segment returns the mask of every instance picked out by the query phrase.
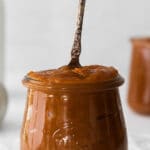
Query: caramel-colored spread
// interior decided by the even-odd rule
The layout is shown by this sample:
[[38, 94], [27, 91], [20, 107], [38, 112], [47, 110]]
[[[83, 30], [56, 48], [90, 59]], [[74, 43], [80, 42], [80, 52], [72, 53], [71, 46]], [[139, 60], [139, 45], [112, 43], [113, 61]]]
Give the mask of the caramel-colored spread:
[[130, 73], [129, 90], [128, 95], [128, 102], [132, 109], [137, 112], [142, 114], [149, 115], [150, 115], [150, 38], [137, 38], [132, 40], [133, 44], [132, 60], [131, 64]]
[[[114, 80], [115, 82], [120, 79], [123, 84], [123, 79], [119, 75], [116, 69], [112, 67], [108, 67], [95, 65], [71, 69], [70, 67], [66, 66], [53, 70], [44, 71], [38, 72], [31, 72], [27, 75], [28, 79], [28, 82], [26, 82], [26, 77], [24, 81], [28, 88], [28, 100], [25, 113], [21, 136], [21, 150], [80, 150], [84, 149], [89, 150], [127, 150], [127, 141], [126, 130], [123, 116], [121, 108], [119, 92], [118, 91], [118, 87], [120, 84], [108, 86], [104, 91], [98, 90], [95, 87], [99, 81], [97, 88], [99, 88], [104, 81], [112, 83], [112, 80], [118, 76], [120, 77]], [[56, 84], [60, 84], [64, 83], [59, 90], [59, 88], [49, 89], [47, 91], [43, 90], [47, 88], [46, 84], [50, 84], [52, 88]], [[72, 88], [78, 84], [76, 83], [84, 84], [84, 93], [82, 88], [80, 85], [77, 89]], [[35, 88], [39, 82], [45, 83], [40, 86], [40, 89]], [[67, 92], [62, 89], [70, 85]], [[90, 86], [85, 83], [90, 83], [94, 85], [94, 86]], [[86, 88], [87, 85], [90, 89], [90, 93]]]
[[94, 83], [108, 81], [112, 80], [116, 77], [118, 76], [118, 72], [115, 68], [111, 67], [107, 67], [98, 65], [93, 65], [89, 66], [86, 66], [78, 68], [72, 68], [72, 69], [67, 66], [63, 66], [63, 67], [57, 69], [44, 71], [38, 72], [30, 72], [27, 76], [32, 79], [34, 80], [43, 82], [47, 84], [73, 84]]
[[60, 68], [51, 70], [36, 72], [30, 72], [22, 82], [28, 87], [28, 95], [24, 118], [21, 135], [21, 150], [127, 150], [127, 138], [125, 124], [120, 102], [120, 98], [118, 88], [123, 82], [123, 80], [116, 69], [112, 67], [108, 67], [97, 65], [86, 66], [82, 67], [79, 61], [79, 57], [81, 52], [81, 36], [84, 11], [86, 0], [80, 0], [80, 2], [77, 23], [77, 28], [75, 34], [74, 42], [71, 53], [71, 60], [69, 64]]
[[[118, 88], [114, 87], [109, 88], [103, 91], [98, 91], [91, 87], [89, 92], [85, 90], [82, 94], [82, 88], [79, 87], [78, 90], [74, 89], [70, 89], [66, 92], [62, 90], [54, 89], [46, 92], [42, 90], [46, 88], [44, 85], [41, 90], [32, 87], [32, 83], [28, 88], [28, 99], [25, 111], [24, 120], [21, 135], [21, 150], [85, 150], [127, 150], [127, 138], [125, 125], [120, 102], [120, 98]], [[73, 87], [73, 85], [70, 86]]]

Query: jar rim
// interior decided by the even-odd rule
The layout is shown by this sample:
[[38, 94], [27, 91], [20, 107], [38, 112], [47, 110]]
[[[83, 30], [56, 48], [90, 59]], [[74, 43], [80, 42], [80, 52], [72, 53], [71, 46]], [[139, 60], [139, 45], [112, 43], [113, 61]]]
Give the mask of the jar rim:
[[61, 83], [55, 84], [47, 84], [43, 82], [33, 79], [27, 76], [24, 77], [23, 81], [22, 81], [24, 86], [28, 88], [42, 90], [51, 91], [49, 90], [69, 91], [77, 89], [78, 90], [80, 89], [82, 91], [87, 90], [85, 91], [89, 90], [96, 91], [106, 90], [114, 88], [121, 86], [124, 82], [124, 78], [120, 75], [118, 74], [116, 77], [110, 80], [103, 81], [99, 82], [85, 83], [79, 83], [73, 84], [65, 83], [59, 84]]
[[136, 36], [138, 37], [134, 37], [129, 40], [132, 42], [139, 41], [150, 42], [150, 36]]

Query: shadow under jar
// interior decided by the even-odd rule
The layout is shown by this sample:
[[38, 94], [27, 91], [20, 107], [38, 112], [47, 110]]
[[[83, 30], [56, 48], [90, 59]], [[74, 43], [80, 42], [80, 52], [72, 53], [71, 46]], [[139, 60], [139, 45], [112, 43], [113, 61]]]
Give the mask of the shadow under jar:
[[128, 102], [130, 106], [135, 112], [146, 115], [150, 115], [150, 38], [137, 38], [132, 40], [133, 50], [132, 54], [132, 58], [130, 72], [129, 90], [128, 93]]
[[[28, 88], [28, 95], [24, 118], [21, 135], [21, 150], [127, 150], [127, 137], [125, 124], [120, 99], [118, 88], [124, 81], [120, 75], [118, 74], [110, 80], [104, 80], [99, 82], [95, 82], [91, 79], [92, 83], [88, 82], [80, 81], [75, 81], [64, 83], [62, 80], [62, 83], [52, 84], [48, 83], [48, 79], [45, 83], [45, 74], [47, 74], [47, 78], [50, 71], [46, 71], [44, 72], [36, 73], [36, 76], [31, 74], [25, 77], [23, 81], [24, 85]], [[102, 72], [106, 79], [108, 77], [109, 69], [103, 68]], [[105, 75], [106, 71], [107, 73], [105, 77]]]

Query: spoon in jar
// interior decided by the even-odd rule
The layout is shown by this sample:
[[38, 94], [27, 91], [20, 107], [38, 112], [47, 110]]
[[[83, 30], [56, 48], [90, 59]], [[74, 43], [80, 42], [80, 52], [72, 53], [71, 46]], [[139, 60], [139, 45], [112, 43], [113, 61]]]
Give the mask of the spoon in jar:
[[75, 33], [74, 41], [71, 53], [71, 60], [69, 64], [67, 65], [71, 68], [77, 68], [81, 67], [79, 60], [79, 57], [81, 53], [81, 41], [82, 31], [83, 21], [85, 8], [86, 0], [79, 0], [79, 10], [77, 20], [77, 25]]

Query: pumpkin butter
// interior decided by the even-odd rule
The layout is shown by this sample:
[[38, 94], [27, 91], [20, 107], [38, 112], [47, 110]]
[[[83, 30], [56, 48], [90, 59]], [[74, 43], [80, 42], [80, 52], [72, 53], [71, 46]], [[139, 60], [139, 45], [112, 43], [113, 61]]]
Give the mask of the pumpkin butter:
[[129, 86], [128, 93], [128, 103], [131, 108], [136, 112], [143, 115], [150, 115], [150, 38], [136, 38], [132, 39], [132, 58], [130, 70]]
[[67, 66], [64, 66], [57, 69], [37, 72], [31, 72], [24, 77], [23, 83], [28, 89], [28, 94], [21, 134], [21, 150], [127, 150], [127, 137], [125, 124], [121, 105], [118, 87], [123, 84], [124, 81], [115, 68], [97, 65], [85, 66], [81, 66], [79, 59], [81, 51], [81, 37], [84, 11], [86, 0], [79, 0], [79, 9], [77, 21], [77, 29], [76, 29], [74, 41], [71, 53], [71, 60]]
[[94, 150], [127, 150], [127, 141], [126, 130], [122, 110], [118, 88], [124, 81], [115, 68], [95, 65], [71, 69], [66, 66], [64, 66], [58, 69], [36, 72], [30, 72], [23, 81], [24, 85], [28, 88], [28, 95], [21, 135], [21, 150]]
[[89, 83], [93, 83], [102, 82], [114, 79], [118, 75], [118, 71], [114, 68], [112, 67], [108, 67], [97, 65], [92, 65], [90, 66], [86, 66], [78, 68], [72, 68], [72, 69], [67, 66], [64, 66], [57, 69], [50, 70], [38, 72], [31, 72], [28, 74], [28, 78], [33, 78], [31, 79], [37, 80], [50, 85], [53, 84], [76, 84]]

